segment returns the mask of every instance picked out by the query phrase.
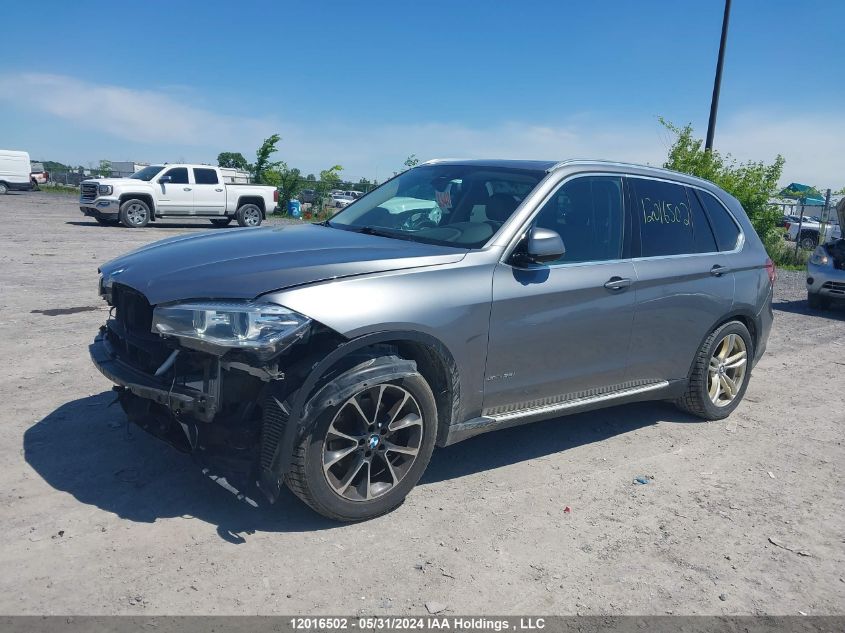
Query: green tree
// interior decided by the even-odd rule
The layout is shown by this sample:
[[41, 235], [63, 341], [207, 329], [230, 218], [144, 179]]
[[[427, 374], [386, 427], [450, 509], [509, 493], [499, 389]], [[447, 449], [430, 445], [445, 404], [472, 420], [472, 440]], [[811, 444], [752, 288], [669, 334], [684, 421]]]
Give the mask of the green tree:
[[357, 189], [364, 192], [367, 192], [374, 188], [374, 184], [366, 178], [362, 177], [356, 184]]
[[294, 198], [300, 191], [302, 187], [303, 181], [300, 170], [296, 168], [291, 168], [284, 162], [280, 162], [277, 167], [265, 172], [265, 183], [271, 185], [276, 186], [279, 190], [279, 207], [282, 211], [286, 210], [288, 202]]
[[309, 173], [306, 177], [306, 180], [310, 182], [316, 181], [316, 177], [313, 173]]
[[263, 141], [263, 142], [256, 152], [256, 161], [253, 167], [253, 180], [257, 183], [264, 183], [265, 172], [277, 168], [281, 162], [271, 162], [269, 157], [277, 151], [277, 145], [281, 139], [278, 134], [274, 134]]
[[111, 161], [105, 159], [101, 159], [99, 163], [97, 170], [98, 174], [105, 177], [111, 177], [112, 173], [112, 166]]
[[406, 159], [403, 164], [407, 168], [405, 169], [410, 169], [418, 165], [420, 161], [415, 154], [410, 154]]
[[325, 170], [320, 171], [319, 180], [314, 184], [316, 202], [318, 206], [318, 211], [322, 211], [324, 204], [324, 198], [329, 191], [338, 187], [341, 181], [341, 174], [343, 167], [339, 165], [335, 165]]
[[218, 154], [217, 161], [219, 167], [229, 168], [233, 168], [245, 171], [251, 171], [251, 166], [240, 152], [222, 152]]
[[773, 259], [783, 246], [782, 231], [777, 228], [777, 221], [781, 214], [780, 210], [769, 202], [778, 192], [778, 185], [785, 161], [781, 155], [777, 155], [772, 163], [768, 164], [762, 161], [752, 161], [740, 162], [715, 150], [705, 151], [702, 138], [695, 138], [691, 124], [680, 128], [660, 117], [659, 121], [675, 138], [670, 148], [664, 167], [710, 180], [739, 200], [757, 232]]
[[[845, 195], [845, 187], [842, 187], [842, 188], [836, 191], [832, 192], [832, 195]], [[45, 163], [45, 167], [46, 169], [46, 165]]]

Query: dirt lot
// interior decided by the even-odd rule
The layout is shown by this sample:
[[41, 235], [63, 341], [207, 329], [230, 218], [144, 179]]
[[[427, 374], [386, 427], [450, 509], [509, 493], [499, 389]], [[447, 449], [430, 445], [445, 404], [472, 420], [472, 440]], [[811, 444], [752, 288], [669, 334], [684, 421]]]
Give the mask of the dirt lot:
[[[73, 197], [36, 193], [0, 196], [0, 403], [0, 526], [5, 534], [0, 555], [0, 614], [106, 614], [421, 613], [428, 602], [447, 606], [446, 613], [505, 614], [757, 614], [842, 614], [845, 603], [845, 456], [842, 445], [845, 416], [845, 307], [809, 314], [800, 273], [781, 273], [776, 292], [776, 322], [765, 357], [755, 370], [744, 402], [728, 422], [700, 423], [662, 403], [615, 408], [496, 433], [437, 451], [423, 481], [400, 509], [383, 518], [356, 525], [339, 525], [323, 520], [286, 493], [276, 506], [257, 510], [243, 504], [200, 474], [192, 462], [137, 430], [127, 429], [119, 406], [110, 407], [110, 384], [90, 365], [86, 347], [108, 312], [96, 293], [97, 265], [140, 244], [185, 231], [210, 228], [206, 222], [134, 230], [99, 226], [81, 215]], [[654, 476], [646, 486], [631, 483], [639, 475]]]

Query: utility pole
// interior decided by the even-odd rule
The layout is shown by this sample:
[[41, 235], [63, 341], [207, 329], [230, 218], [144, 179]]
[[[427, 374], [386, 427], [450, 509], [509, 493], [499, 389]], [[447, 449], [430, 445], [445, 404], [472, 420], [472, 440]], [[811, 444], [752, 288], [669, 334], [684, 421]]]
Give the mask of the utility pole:
[[731, 0], [725, 0], [725, 5], [718, 58], [711, 102], [711, 106], [705, 146], [706, 151], [712, 151], [718, 107], [725, 51], [728, 29], [731, 4]]

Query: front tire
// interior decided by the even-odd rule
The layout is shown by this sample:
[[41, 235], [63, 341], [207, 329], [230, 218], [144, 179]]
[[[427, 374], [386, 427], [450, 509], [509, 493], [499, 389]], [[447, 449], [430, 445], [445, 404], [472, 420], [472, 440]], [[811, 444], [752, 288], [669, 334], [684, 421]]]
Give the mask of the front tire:
[[124, 202], [120, 208], [119, 219], [121, 224], [128, 228], [141, 228], [146, 226], [150, 219], [150, 210], [148, 206], [144, 201], [136, 199], [131, 199]]
[[254, 204], [244, 204], [236, 211], [236, 217], [238, 224], [242, 227], [256, 227], [260, 225], [262, 221], [262, 213], [260, 208]]
[[810, 309], [825, 310], [830, 307], [830, 298], [822, 296], [816, 293], [808, 292], [808, 304]]
[[707, 420], [719, 420], [728, 417], [740, 403], [747, 388], [753, 355], [753, 344], [749, 333], [745, 325], [737, 321], [731, 321], [719, 327], [710, 334], [698, 350], [686, 392], [676, 403], [678, 407], [689, 413]]
[[804, 233], [801, 238], [799, 244], [802, 249], [806, 250], [810, 250], [815, 249], [818, 245], [818, 238], [815, 234], [811, 233]]
[[341, 402], [314, 413], [314, 420], [309, 422], [310, 430], [296, 448], [285, 482], [289, 489], [315, 511], [331, 519], [342, 521], [356, 521], [374, 518], [397, 508], [419, 480], [428, 464], [434, 447], [437, 430], [437, 408], [431, 388], [419, 373], [401, 379], [367, 383]]
[[8, 188], [6, 184], [2, 182], [0, 182], [0, 195], [4, 195], [8, 192]]

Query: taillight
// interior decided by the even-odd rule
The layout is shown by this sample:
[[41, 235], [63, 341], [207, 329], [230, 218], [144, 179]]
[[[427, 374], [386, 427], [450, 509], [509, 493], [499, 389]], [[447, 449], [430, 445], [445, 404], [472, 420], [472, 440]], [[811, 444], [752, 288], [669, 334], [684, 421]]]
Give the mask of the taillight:
[[765, 267], [767, 271], [769, 279], [772, 284], [775, 282], [777, 275], [776, 267], [773, 261], [768, 257], [765, 263]]
[[277, 188], [274, 192], [273, 196], [274, 202], [278, 203], [279, 197], [279, 192]]
[[785, 222], [785, 227], [787, 231], [788, 231], [791, 225], [791, 223], [789, 222]]

